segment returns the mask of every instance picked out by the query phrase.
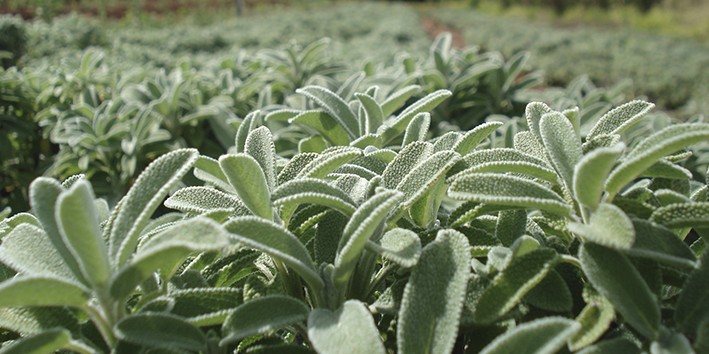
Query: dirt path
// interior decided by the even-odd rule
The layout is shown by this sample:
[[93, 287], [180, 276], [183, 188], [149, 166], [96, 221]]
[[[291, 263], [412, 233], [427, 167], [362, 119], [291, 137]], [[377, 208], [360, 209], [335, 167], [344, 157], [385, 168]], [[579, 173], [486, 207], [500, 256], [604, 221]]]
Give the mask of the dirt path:
[[465, 43], [461, 31], [455, 28], [448, 26], [437, 21], [433, 18], [429, 16], [422, 16], [421, 21], [422, 25], [432, 40], [442, 32], [450, 32], [452, 35], [452, 46], [455, 48], [465, 48]]

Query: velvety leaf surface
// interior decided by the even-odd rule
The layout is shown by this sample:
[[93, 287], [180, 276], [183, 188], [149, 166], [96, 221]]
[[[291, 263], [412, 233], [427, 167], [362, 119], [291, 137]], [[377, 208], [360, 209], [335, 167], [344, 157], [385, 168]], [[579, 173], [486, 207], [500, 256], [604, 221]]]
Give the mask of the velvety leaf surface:
[[356, 116], [353, 113], [346, 102], [336, 94], [325, 88], [317, 86], [307, 86], [296, 90], [296, 92], [302, 94], [316, 102], [341, 124], [345, 129], [350, 137], [355, 137], [359, 129]]
[[17, 277], [0, 283], [0, 307], [37, 306], [58, 306], [81, 307], [86, 306], [90, 298], [90, 291], [79, 284], [53, 277], [45, 276], [29, 276], [27, 277]]
[[270, 195], [267, 178], [258, 161], [249, 155], [243, 154], [237, 154], [235, 155], [222, 155], [219, 159], [219, 163], [233, 188], [236, 190], [241, 200], [253, 214], [269, 220], [273, 218], [273, 212], [270, 202]]
[[675, 320], [680, 328], [686, 333], [691, 334], [696, 333], [702, 322], [709, 318], [709, 309], [706, 305], [709, 300], [709, 252], [705, 251], [699, 264], [698, 268], [693, 271], [683, 286], [678, 299], [674, 315]]
[[453, 348], [456, 337], [470, 270], [469, 261], [469, 244], [465, 236], [453, 230], [441, 230], [435, 240], [424, 247], [421, 256], [406, 285], [399, 313], [399, 321], [397, 331], [397, 345], [400, 353], [449, 353]]
[[620, 134], [635, 124], [649, 112], [654, 106], [654, 104], [638, 100], [634, 100], [613, 109], [602, 116], [591, 130], [587, 136], [590, 139], [596, 136], [604, 134]]
[[580, 236], [586, 241], [592, 242], [613, 248], [626, 250], [632, 247], [635, 240], [636, 234], [632, 221], [620, 208], [612, 204], [605, 203], [601, 203], [596, 210], [592, 213], [588, 224], [577, 223], [573, 222], [569, 223], [568, 227], [570, 231]]
[[649, 220], [658, 223], [670, 228], [691, 227], [705, 227], [709, 226], [709, 202], [688, 202], [672, 204], [656, 209]]
[[164, 203], [166, 207], [188, 213], [199, 214], [203, 214], [215, 209], [228, 209], [233, 210], [232, 215], [237, 216], [250, 215], [251, 213], [241, 200], [234, 195], [222, 192], [213, 188], [197, 186], [198, 187], [188, 187], [180, 189], [167, 199]]
[[604, 190], [605, 181], [615, 162], [625, 148], [624, 144], [618, 144], [612, 147], [604, 147], [598, 148], [584, 155], [575, 167], [573, 177], [573, 189], [574, 195], [579, 203], [593, 209], [597, 207], [601, 199], [602, 194]]
[[339, 188], [320, 179], [310, 178], [300, 178], [285, 183], [277, 188], [273, 193], [272, 198], [275, 205], [291, 205], [296, 206], [300, 204], [305, 203], [320, 205], [332, 208], [341, 212], [345, 215], [351, 216], [355, 210], [354, 203], [349, 196]]
[[21, 224], [15, 228], [6, 236], [2, 240], [0, 247], [0, 261], [19, 272], [28, 275], [52, 275], [64, 279], [76, 279], [76, 276], [66, 264], [61, 256], [54, 247], [47, 234], [41, 229], [30, 224]]
[[360, 353], [385, 354], [385, 349], [373, 318], [363, 303], [356, 300], [348, 300], [336, 312], [325, 309], [314, 309], [308, 317], [308, 337], [319, 354], [337, 354]]
[[520, 177], [495, 173], [472, 173], [457, 176], [449, 188], [449, 195], [454, 198], [492, 204], [530, 208], [534, 208], [551, 212], [556, 214], [567, 215], [571, 209], [560, 196], [548, 188], [538, 183]]
[[53, 353], [65, 347], [71, 340], [71, 336], [69, 332], [63, 329], [55, 328], [29, 336], [23, 337], [8, 345], [3, 346], [0, 350], [0, 354], [38, 354]]
[[568, 191], [572, 192], [574, 169], [582, 157], [581, 142], [579, 137], [577, 136], [574, 128], [570, 121], [562, 114], [554, 112], [543, 115], [539, 123], [540, 134], [548, 156], [552, 164], [556, 170]]
[[182, 178], [193, 166], [200, 154], [194, 149], [180, 149], [162, 156], [150, 164], [138, 178], [133, 186], [119, 204], [114, 211], [113, 220], [110, 224], [109, 248], [109, 254], [115, 264], [122, 265], [127, 261], [137, 245], [139, 234], [148, 222], [154, 211], [158, 207], [174, 184]]
[[398, 228], [387, 231], [381, 239], [376, 242], [368, 241], [367, 248], [374, 251], [379, 254], [385, 259], [387, 259], [403, 267], [411, 267], [415, 265], [420, 257], [421, 249], [421, 243], [418, 235], [414, 232], [406, 229]]

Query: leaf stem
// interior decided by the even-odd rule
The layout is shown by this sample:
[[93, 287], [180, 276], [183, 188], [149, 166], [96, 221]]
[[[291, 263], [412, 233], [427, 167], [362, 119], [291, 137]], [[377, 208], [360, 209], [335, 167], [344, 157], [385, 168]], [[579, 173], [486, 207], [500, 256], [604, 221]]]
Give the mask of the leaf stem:
[[562, 262], [570, 264], [575, 266], [580, 269], [582, 268], [582, 266], [580, 260], [570, 255], [561, 255], [561, 258]]
[[98, 308], [96, 308], [94, 304], [90, 304], [82, 308], [88, 314], [92, 321], [96, 326], [103, 338], [110, 348], [116, 348], [117, 340], [112, 330], [112, 326], [105, 317], [102, 310]]

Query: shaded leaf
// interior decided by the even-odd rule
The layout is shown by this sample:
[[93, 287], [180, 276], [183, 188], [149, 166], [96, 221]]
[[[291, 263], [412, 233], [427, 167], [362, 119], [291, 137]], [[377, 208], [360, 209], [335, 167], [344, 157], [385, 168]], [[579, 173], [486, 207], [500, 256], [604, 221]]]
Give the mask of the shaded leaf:
[[328, 183], [323, 180], [312, 178], [300, 178], [285, 183], [277, 188], [273, 193], [272, 198], [275, 205], [283, 205], [296, 206], [300, 204], [305, 203], [320, 205], [332, 208], [339, 211], [345, 215], [350, 216], [355, 212], [354, 202], [349, 196], [339, 188]]
[[405, 132], [402, 144], [402, 146], [405, 146], [412, 142], [417, 141], [425, 141], [431, 121], [430, 113], [420, 113], [415, 116], [408, 125]]
[[222, 326], [222, 332], [225, 336], [220, 340], [220, 345], [232, 343], [252, 335], [259, 334], [294, 324], [306, 320], [308, 316], [309, 310], [307, 306], [298, 300], [293, 298], [279, 295], [270, 295], [254, 299], [239, 306], [229, 315]]
[[482, 350], [480, 354], [515, 354], [522, 353], [551, 354], [555, 353], [565, 345], [567, 340], [580, 328], [579, 324], [571, 320], [559, 317], [547, 317], [519, 325], [513, 329], [498, 337]]
[[396, 228], [388, 231], [383, 235], [381, 239], [375, 242], [371, 241], [367, 241], [367, 248], [379, 254], [385, 259], [387, 259], [403, 267], [413, 267], [418, 261], [421, 251], [421, 243], [417, 234], [410, 230], [400, 228]]
[[676, 306], [674, 314], [674, 318], [678, 326], [684, 333], [693, 334], [697, 332], [700, 327], [702, 322], [709, 318], [709, 309], [706, 305], [709, 300], [709, 252], [705, 251], [700, 261], [699, 265], [690, 275], [682, 287]]
[[351, 140], [349, 135], [345, 128], [341, 125], [329, 114], [325, 112], [317, 110], [312, 111], [305, 111], [290, 119], [288, 123], [301, 125], [309, 128], [320, 134], [324, 138], [331, 144], [334, 146], [344, 146], [349, 144]]
[[630, 325], [647, 338], [655, 338], [660, 322], [660, 309], [646, 282], [630, 261], [622, 254], [617, 251], [598, 245], [587, 243], [580, 248], [580, 259], [584, 273], [596, 290], [611, 302], [616, 310], [624, 319]]
[[604, 297], [598, 294], [593, 290], [586, 288], [583, 293], [583, 297], [586, 302], [586, 305], [576, 318], [576, 321], [582, 325], [580, 329], [569, 341], [569, 348], [575, 351], [585, 347], [599, 339], [610, 327], [615, 318], [615, 312], [612, 304]]
[[296, 92], [304, 95], [317, 103], [322, 107], [334, 118], [338, 121], [347, 132], [350, 137], [354, 138], [359, 130], [356, 116], [350, 109], [347, 103], [341, 98], [331, 91], [325, 88], [317, 86], [307, 86], [296, 90]]
[[553, 249], [541, 248], [523, 255], [513, 258], [512, 262], [497, 275], [478, 299], [474, 316], [475, 321], [479, 323], [492, 323], [508, 312], [521, 301], [523, 296], [543, 280], [559, 260], [559, 256]]
[[67, 330], [59, 328], [51, 329], [30, 336], [26, 336], [19, 339], [8, 345], [4, 345], [0, 350], [0, 354], [38, 354], [53, 353], [65, 347], [71, 340], [71, 335]]
[[696, 257], [690, 248], [671, 231], [659, 225], [644, 220], [636, 219], [632, 221], [636, 232], [635, 241], [628, 253], [633, 256], [647, 258], [676, 267], [685, 268], [693, 268], [696, 264]]
[[257, 160], [249, 155], [243, 154], [237, 154], [235, 155], [222, 155], [219, 159], [219, 163], [233, 188], [236, 190], [241, 200], [244, 204], [253, 214], [269, 220], [273, 218], [273, 212], [270, 201], [270, 194], [268, 184], [266, 177]]
[[120, 321], [115, 327], [116, 336], [122, 340], [143, 346], [177, 350], [186, 350], [196, 352], [205, 351], [207, 344], [207, 338], [200, 330], [181, 318], [177, 316], [164, 313], [139, 313], [127, 317]]

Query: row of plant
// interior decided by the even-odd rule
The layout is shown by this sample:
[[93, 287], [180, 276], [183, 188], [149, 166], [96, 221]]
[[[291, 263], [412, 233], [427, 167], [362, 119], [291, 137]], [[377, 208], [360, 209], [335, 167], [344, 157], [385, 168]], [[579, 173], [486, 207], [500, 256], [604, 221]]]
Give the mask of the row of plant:
[[[4, 353], [43, 353], [63, 349], [79, 352], [324, 353], [552, 353], [563, 350], [585, 353], [700, 353], [708, 351], [709, 333], [707, 234], [709, 215], [706, 182], [696, 181], [682, 163], [691, 156], [688, 146], [709, 140], [708, 123], [676, 124], [639, 137], [632, 133], [654, 105], [635, 100], [609, 111], [584, 131], [578, 108], [556, 111], [537, 101], [527, 105], [509, 146], [496, 147], [504, 122], [488, 122], [467, 130], [430, 135], [434, 111], [456, 96], [449, 90], [437, 90], [407, 104], [414, 91], [410, 85], [390, 93], [375, 85], [359, 89], [344, 85], [337, 92], [313, 84], [296, 90], [301, 100], [275, 111], [252, 111], [238, 126], [230, 152], [213, 158], [193, 149], [177, 149], [152, 162], [114, 208], [96, 196], [91, 184], [82, 174], [60, 181], [42, 176], [30, 184], [32, 212], [6, 217], [1, 224], [0, 323]], [[278, 148], [281, 135], [297, 126], [313, 133], [296, 139], [298, 152]], [[160, 204], [175, 211], [152, 218]], [[194, 184], [184, 177], [190, 172], [198, 179]]]
[[[44, 174], [62, 179], [81, 172], [93, 183], [97, 195], [108, 198], [112, 206], [130, 187], [141, 170], [158, 155], [179, 147], [193, 147], [213, 158], [227, 151], [244, 117], [253, 110], [273, 111], [283, 105], [305, 105], [304, 101], [295, 94], [296, 88], [317, 83], [350, 98], [357, 89], [374, 84], [379, 85], [382, 97], [404, 89], [405, 99], [415, 100], [437, 90], [448, 89], [454, 95], [434, 111], [432, 130], [438, 133], [453, 129], [471, 129], [491, 115], [507, 123], [509, 140], [517, 127], [509, 117], [521, 117], [526, 103], [542, 97], [559, 109], [580, 105], [585, 124], [590, 124], [623, 97], [619, 90], [601, 90], [582, 78], [564, 90], [528, 91], [542, 81], [540, 74], [527, 68], [528, 55], [523, 53], [507, 58], [496, 52], [484, 52], [477, 48], [453, 49], [449, 35], [439, 36], [426, 56], [406, 55], [392, 58], [390, 64], [369, 62], [359, 65], [335, 59], [340, 43], [320, 40], [305, 46], [291, 45], [279, 50], [243, 51], [206, 58], [214, 48], [185, 57], [172, 70], [158, 69], [164, 57], [177, 61], [172, 55], [184, 55], [186, 51], [162, 48], [161, 56], [147, 54], [141, 61], [133, 56], [155, 42], [149, 32], [141, 43], [136, 36], [129, 47], [114, 43], [114, 48], [90, 48], [80, 51], [68, 44], [68, 51], [82, 53], [81, 58], [69, 53], [60, 66], [50, 64], [50, 60], [66, 50], [48, 51], [48, 58], [37, 59], [30, 53], [23, 68], [4, 71], [0, 87], [3, 91], [2, 124], [6, 127], [1, 144], [11, 154], [3, 170], [4, 203], [19, 211], [28, 207], [28, 184], [36, 176]], [[297, 139], [309, 135], [308, 129], [292, 127], [279, 132], [276, 144], [288, 157], [302, 150]], [[364, 45], [379, 37], [397, 41], [395, 34], [373, 34], [366, 31], [346, 42], [353, 46]], [[62, 37], [65, 31], [59, 30], [51, 38]], [[164, 32], [158, 31], [155, 38], [163, 38]], [[120, 56], [111, 56], [124, 49]]]
[[705, 98], [709, 92], [709, 77], [703, 68], [709, 65], [709, 46], [698, 42], [661, 37], [623, 29], [604, 30], [596, 28], [566, 28], [562, 31], [547, 25], [531, 23], [514, 18], [493, 17], [470, 11], [456, 11], [448, 9], [434, 11], [434, 18], [462, 31], [467, 42], [479, 44], [485, 48], [493, 48], [507, 55], [522, 51], [528, 51], [532, 54], [531, 65], [544, 71], [546, 79], [555, 84], [566, 83], [580, 75], [588, 75], [595, 83], [606, 86], [628, 79], [632, 80], [631, 95], [645, 95], [665, 109], [676, 110], [687, 116], [706, 113], [708, 106]]

